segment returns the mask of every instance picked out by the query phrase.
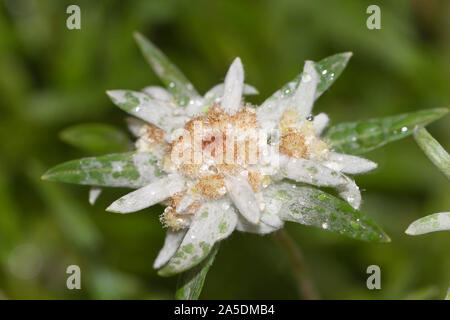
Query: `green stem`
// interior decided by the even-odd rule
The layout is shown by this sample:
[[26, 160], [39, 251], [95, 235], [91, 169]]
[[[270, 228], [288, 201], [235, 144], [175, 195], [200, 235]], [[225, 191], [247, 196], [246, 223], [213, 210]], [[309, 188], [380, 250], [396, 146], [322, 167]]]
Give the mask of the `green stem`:
[[316, 289], [311, 277], [306, 268], [301, 250], [297, 244], [285, 230], [281, 229], [273, 234], [274, 239], [286, 253], [291, 263], [297, 283], [298, 292], [300, 297], [307, 300], [315, 300], [320, 299]]

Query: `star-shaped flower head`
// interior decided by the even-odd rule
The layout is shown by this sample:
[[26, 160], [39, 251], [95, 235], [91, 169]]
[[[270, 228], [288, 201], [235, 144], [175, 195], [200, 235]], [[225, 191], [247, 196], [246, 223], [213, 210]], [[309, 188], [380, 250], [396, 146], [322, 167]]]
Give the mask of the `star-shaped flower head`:
[[[180, 272], [193, 266], [203, 259], [216, 242], [225, 238], [235, 230], [262, 233], [268, 233], [283, 227], [283, 219], [280, 213], [283, 202], [270, 193], [274, 190], [283, 191], [280, 187], [295, 188], [298, 182], [319, 186], [335, 188], [341, 197], [357, 209], [361, 202], [361, 195], [355, 182], [344, 174], [356, 174], [374, 169], [377, 164], [362, 158], [333, 152], [320, 137], [328, 122], [328, 117], [322, 113], [313, 118], [312, 109], [315, 100], [321, 93], [318, 87], [320, 78], [313, 61], [306, 61], [300, 78], [291, 83], [282, 91], [276, 93], [258, 108], [244, 102], [242, 94], [256, 92], [252, 87], [244, 85], [244, 72], [241, 60], [237, 57], [229, 68], [223, 85], [216, 86], [203, 97], [199, 96], [188, 81], [174, 81], [167, 83], [174, 93], [158, 87], [148, 87], [142, 93], [122, 90], [107, 91], [113, 102], [126, 111], [146, 122], [137, 126], [137, 121], [132, 124], [133, 131], [138, 135], [137, 151], [151, 151], [158, 154], [160, 169], [164, 174], [145, 186], [120, 198], [108, 207], [108, 211], [124, 213], [133, 212], [162, 202], [167, 206], [161, 219], [168, 230], [166, 241], [155, 263], [155, 269], [164, 266], [162, 273]], [[159, 74], [169, 73], [157, 59], [150, 59], [151, 64]], [[189, 99], [179, 98], [181, 90], [188, 95]], [[142, 47], [147, 48], [150, 43], [144, 42]], [[280, 193], [289, 196], [288, 190]], [[351, 54], [343, 54], [347, 60]], [[258, 139], [262, 134], [266, 139]]]
[[[136, 137], [136, 152], [86, 159], [61, 165], [67, 174], [63, 181], [73, 182], [83, 174], [82, 183], [99, 186], [123, 186], [138, 189], [113, 202], [106, 210], [121, 213], [135, 212], [159, 203], [167, 206], [160, 218], [167, 231], [165, 242], [154, 264], [161, 275], [172, 275], [193, 267], [204, 259], [216, 243], [230, 235], [234, 230], [262, 234], [271, 233], [283, 227], [285, 221], [293, 221], [339, 232], [362, 240], [387, 241], [387, 236], [370, 220], [357, 211], [361, 203], [361, 195], [358, 187], [348, 174], [364, 173], [377, 167], [374, 162], [355, 156], [335, 152], [321, 136], [329, 121], [328, 116], [323, 113], [313, 116], [312, 109], [315, 101], [341, 73], [352, 53], [339, 54], [318, 62], [306, 61], [301, 74], [270, 97], [258, 107], [244, 101], [243, 95], [258, 93], [254, 88], [244, 83], [244, 69], [240, 59], [236, 57], [227, 72], [224, 83], [214, 87], [201, 97], [183, 74], [153, 45], [141, 36], [135, 35], [146, 58], [168, 88], [150, 86], [141, 91], [113, 90], [106, 92], [114, 103], [136, 118], [128, 119], [129, 128]], [[310, 186], [334, 188], [341, 199]]]

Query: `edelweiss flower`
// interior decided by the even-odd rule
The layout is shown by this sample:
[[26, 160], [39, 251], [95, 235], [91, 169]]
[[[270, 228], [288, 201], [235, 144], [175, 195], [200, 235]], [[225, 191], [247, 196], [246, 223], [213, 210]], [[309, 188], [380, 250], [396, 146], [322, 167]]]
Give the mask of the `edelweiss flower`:
[[[134, 212], [159, 203], [167, 205], [161, 219], [168, 229], [165, 243], [154, 264], [155, 269], [164, 266], [162, 274], [175, 273], [188, 269], [205, 258], [214, 244], [227, 237], [235, 230], [265, 234], [283, 227], [283, 218], [280, 214], [284, 202], [279, 197], [290, 196], [286, 188], [296, 188], [296, 184], [289, 185], [284, 178], [321, 187], [334, 187], [342, 198], [355, 208], [360, 207], [361, 195], [355, 182], [344, 174], [356, 174], [374, 169], [376, 164], [363, 158], [333, 152], [320, 137], [328, 122], [328, 117], [323, 113], [313, 117], [311, 113], [314, 101], [320, 94], [317, 88], [319, 77], [312, 61], [306, 61], [300, 81], [289, 84], [287, 88], [277, 93], [258, 108], [243, 101], [243, 95], [257, 92], [250, 86], [244, 85], [244, 70], [240, 59], [236, 58], [227, 72], [224, 83], [213, 88], [202, 98], [190, 87], [192, 98], [181, 106], [169, 92], [159, 87], [149, 87], [140, 92], [120, 90], [107, 91], [113, 102], [126, 111], [145, 121], [141, 123], [135, 119], [129, 122], [131, 131], [138, 137], [136, 145], [138, 151], [150, 151], [157, 155], [159, 169], [164, 173], [149, 184], [120, 198], [108, 207], [108, 211], [124, 213]], [[270, 142], [251, 139], [258, 130], [268, 135]], [[239, 143], [248, 148], [240, 156], [235, 154]], [[195, 140], [199, 141], [199, 161], [195, 162]], [[256, 146], [256, 161], [250, 161], [250, 148]], [[229, 162], [223, 161], [230, 150], [233, 154]], [[183, 129], [183, 134], [177, 129]]]
[[[321, 135], [329, 121], [326, 114], [311, 115], [314, 102], [338, 75], [333, 72], [335, 65], [325, 70], [311, 61], [306, 61], [301, 75], [278, 91], [258, 107], [245, 102], [242, 95], [258, 93], [254, 88], [244, 83], [244, 70], [240, 59], [236, 58], [227, 72], [224, 83], [214, 87], [202, 97], [189, 82], [167, 59], [159, 50], [138, 35], [137, 40], [156, 73], [163, 79], [168, 89], [151, 86], [140, 91], [114, 90], [106, 92], [115, 104], [135, 117], [127, 120], [130, 130], [137, 137], [136, 148], [138, 152], [126, 155], [109, 155], [101, 160], [83, 160], [77, 164], [69, 163], [64, 165], [69, 174], [64, 181], [72, 182], [71, 172], [80, 172], [85, 179], [80, 183], [101, 186], [126, 186], [138, 189], [113, 202], [106, 210], [121, 213], [135, 212], [162, 202], [166, 207], [160, 221], [168, 228], [165, 242], [154, 264], [163, 276], [179, 273], [196, 265], [206, 257], [215, 243], [227, 237], [235, 230], [264, 234], [283, 228], [284, 221], [293, 221], [328, 228], [327, 220], [315, 218], [323, 215], [323, 207], [317, 206], [317, 201], [326, 203], [332, 196], [306, 186], [331, 187], [356, 210], [361, 205], [361, 196], [358, 186], [347, 174], [364, 173], [377, 167], [375, 163], [359, 157], [334, 152]], [[108, 176], [96, 169], [102, 168], [104, 159], [112, 173]], [[363, 221], [356, 219], [355, 230], [367, 228]], [[340, 54], [344, 66], [352, 54]], [[339, 225], [339, 218], [332, 216], [334, 225]]]

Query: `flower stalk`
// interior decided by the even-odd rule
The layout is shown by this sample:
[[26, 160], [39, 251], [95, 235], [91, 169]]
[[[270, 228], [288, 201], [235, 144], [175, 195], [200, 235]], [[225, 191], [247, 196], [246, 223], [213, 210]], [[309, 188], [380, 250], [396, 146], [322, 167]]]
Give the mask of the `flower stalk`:
[[307, 300], [316, 300], [320, 299], [319, 295], [313, 280], [307, 268], [305, 263], [303, 254], [299, 246], [292, 238], [284, 229], [280, 229], [272, 234], [275, 241], [283, 250], [288, 257], [292, 267], [294, 276], [296, 278], [298, 293], [301, 298]]

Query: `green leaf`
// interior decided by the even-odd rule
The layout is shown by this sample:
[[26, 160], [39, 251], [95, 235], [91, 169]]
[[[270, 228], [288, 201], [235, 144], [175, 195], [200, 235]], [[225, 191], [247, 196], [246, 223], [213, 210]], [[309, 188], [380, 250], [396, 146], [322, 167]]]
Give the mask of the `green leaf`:
[[337, 232], [348, 237], [360, 240], [372, 242], [390, 242], [389, 237], [371, 219], [342, 200], [315, 188], [294, 184], [287, 182], [283, 182], [271, 186], [264, 190], [264, 197], [272, 200], [272, 205], [280, 207], [279, 215], [282, 220], [296, 222], [305, 225], [314, 226], [325, 230]]
[[153, 124], [159, 127], [169, 134], [173, 129], [183, 127], [185, 123], [190, 119], [181, 113], [176, 115], [176, 109], [181, 110], [174, 105], [158, 99], [153, 98], [145, 93], [129, 90], [108, 90], [107, 93], [113, 103], [126, 112], [136, 117]]
[[166, 265], [157, 272], [162, 276], [170, 276], [181, 273], [198, 265], [207, 257], [215, 244], [229, 236], [235, 229], [237, 222], [237, 214], [226, 198], [214, 201], [206, 202], [198, 210], [185, 236], [176, 252]]
[[315, 68], [319, 75], [319, 82], [317, 86], [316, 93], [316, 99], [326, 91], [334, 82], [341, 74], [347, 65], [348, 62], [352, 55], [352, 52], [346, 52], [333, 55], [323, 59], [315, 64]]
[[175, 65], [152, 43], [141, 34], [135, 31], [134, 36], [144, 57], [151, 66], [155, 72], [166, 86], [168, 91], [172, 94], [176, 101], [182, 106], [186, 106], [190, 99], [195, 98], [199, 96], [193, 85], [189, 81]]
[[423, 126], [417, 126], [414, 131], [414, 137], [416, 141], [419, 146], [427, 156], [440, 171], [450, 180], [450, 156], [446, 151], [428, 132]]
[[210, 268], [213, 263], [219, 247], [218, 242], [213, 248], [205, 260], [201, 263], [195, 267], [183, 273], [179, 276], [175, 298], [178, 300], [197, 300], [199, 297], [203, 287], [205, 280], [207, 274]]
[[60, 132], [60, 138], [65, 142], [76, 147], [89, 152], [102, 154], [109, 153], [124, 152], [130, 150], [132, 143], [128, 136], [121, 130], [111, 125], [96, 123], [88, 123], [71, 126]]
[[[317, 72], [319, 76], [319, 82], [317, 86], [316, 93], [316, 99], [326, 91], [334, 82], [340, 75], [345, 68], [348, 62], [352, 55], [352, 52], [346, 52], [344, 53], [336, 54], [323, 59], [315, 63], [315, 67]], [[303, 72], [298, 75], [291, 81], [283, 86], [280, 90], [276, 91], [273, 95], [266, 100], [267, 101], [278, 99], [284, 99], [289, 97], [293, 95], [298, 87], [302, 76]]]
[[449, 112], [447, 108], [435, 108], [381, 118], [364, 121], [341, 123], [334, 126], [330, 127], [324, 138], [326, 139], [334, 151], [350, 154], [361, 154], [380, 147], [390, 142], [401, 139], [411, 134], [415, 125], [426, 125], [442, 117]]
[[61, 164], [47, 171], [41, 178], [45, 180], [86, 185], [137, 188], [147, 185], [163, 174], [160, 168], [161, 157], [155, 153], [147, 152], [128, 152], [124, 153], [113, 154], [97, 157], [91, 157], [74, 160]]
[[450, 212], [446, 212], [442, 213], [438, 213], [432, 214], [417, 220], [412, 223], [405, 232], [406, 234], [413, 235], [418, 235], [437, 231], [450, 230]]

